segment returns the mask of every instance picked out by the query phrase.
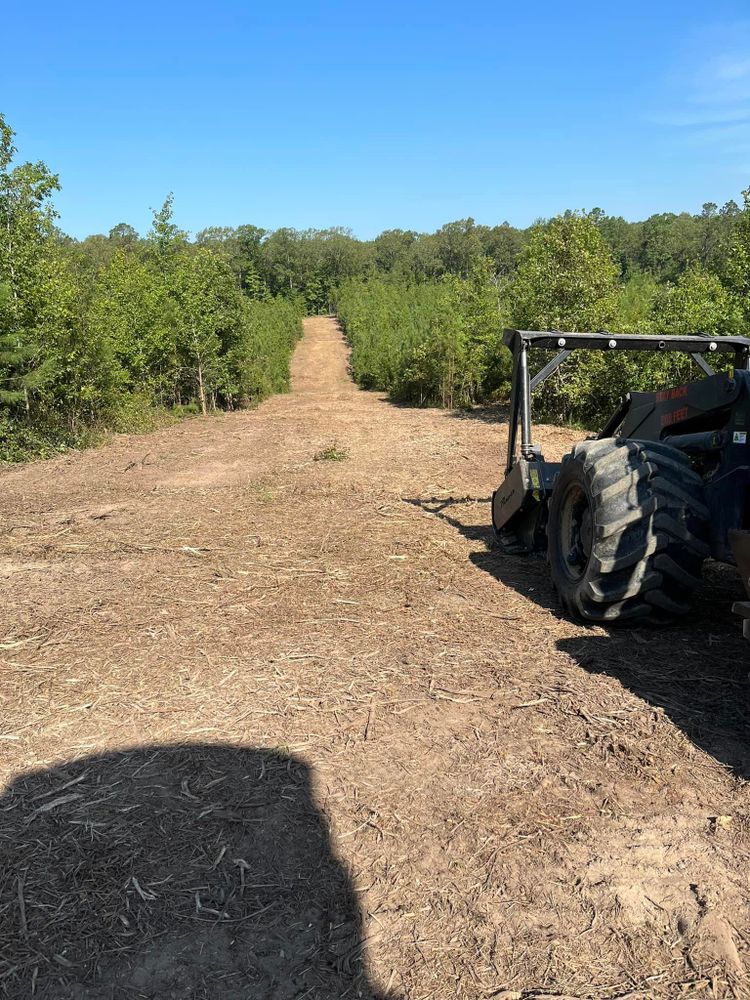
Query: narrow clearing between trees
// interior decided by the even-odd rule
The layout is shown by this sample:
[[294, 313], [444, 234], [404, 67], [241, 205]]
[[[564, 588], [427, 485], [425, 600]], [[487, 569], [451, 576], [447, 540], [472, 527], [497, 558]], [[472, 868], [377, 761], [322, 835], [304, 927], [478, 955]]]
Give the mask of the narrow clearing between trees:
[[[246, 412], [193, 420], [147, 436], [122, 436], [104, 448], [1, 472], [0, 756], [5, 790], [0, 801], [0, 997], [365, 997], [452, 998], [565, 996], [579, 998], [746, 997], [750, 954], [750, 750], [746, 725], [748, 648], [728, 607], [741, 588], [735, 574], [710, 567], [691, 622], [661, 632], [587, 629], [560, 618], [543, 561], [503, 556], [491, 549], [488, 498], [501, 477], [505, 426], [488, 410], [468, 414], [400, 408], [351, 384], [344, 342], [334, 319], [312, 318], [293, 361], [293, 391]], [[538, 435], [548, 457], [559, 457], [580, 434], [544, 427]]]

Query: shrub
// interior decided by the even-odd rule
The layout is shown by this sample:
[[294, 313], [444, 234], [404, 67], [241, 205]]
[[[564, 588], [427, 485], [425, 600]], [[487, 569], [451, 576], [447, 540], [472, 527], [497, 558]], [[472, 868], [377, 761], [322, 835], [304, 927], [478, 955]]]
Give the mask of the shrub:
[[396, 401], [421, 405], [463, 406], [506, 395], [509, 383], [510, 354], [502, 344], [503, 312], [498, 286], [492, 279], [488, 262], [482, 258], [475, 262], [468, 280], [450, 276], [438, 282], [413, 285], [397, 281], [355, 279], [343, 284], [337, 296], [338, 315], [352, 348], [351, 363], [354, 378], [362, 387], [387, 391]]

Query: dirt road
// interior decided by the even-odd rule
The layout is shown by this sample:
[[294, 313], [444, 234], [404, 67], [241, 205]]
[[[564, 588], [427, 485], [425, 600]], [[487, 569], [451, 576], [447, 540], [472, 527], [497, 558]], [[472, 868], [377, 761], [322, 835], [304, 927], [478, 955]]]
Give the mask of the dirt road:
[[[750, 746], [745, 722], [748, 650], [727, 607], [738, 586], [734, 576], [713, 570], [690, 623], [659, 633], [583, 629], [559, 617], [543, 562], [499, 555], [490, 548], [487, 498], [499, 479], [504, 428], [484, 410], [467, 415], [402, 408], [354, 387], [347, 374], [345, 345], [333, 319], [309, 319], [293, 365], [293, 391], [248, 412], [192, 420], [152, 435], [120, 437], [104, 448], [0, 472], [0, 756], [5, 792], [0, 801], [0, 997], [407, 997], [414, 1000], [493, 997], [746, 997], [750, 952]], [[575, 435], [548, 427], [539, 435], [549, 457], [558, 456]]]

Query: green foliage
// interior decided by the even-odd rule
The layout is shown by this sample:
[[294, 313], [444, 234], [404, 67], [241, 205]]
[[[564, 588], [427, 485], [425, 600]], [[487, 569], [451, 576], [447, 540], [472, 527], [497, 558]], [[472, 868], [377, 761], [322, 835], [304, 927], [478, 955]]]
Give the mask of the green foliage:
[[653, 328], [653, 314], [660, 286], [653, 276], [644, 272], [635, 272], [622, 283], [618, 290], [613, 328], [623, 333], [650, 333], [655, 332]]
[[466, 280], [452, 276], [438, 283], [409, 285], [401, 282], [351, 280], [340, 288], [337, 303], [337, 312], [352, 346], [352, 368], [355, 378], [365, 387], [388, 391], [395, 400], [423, 405], [464, 406], [507, 393], [510, 369], [510, 354], [502, 344], [503, 315], [496, 283], [491, 278], [490, 264], [483, 258], [477, 257]]
[[105, 430], [144, 430], [170, 419], [169, 415], [249, 405], [288, 386], [290, 356], [301, 330], [299, 301], [272, 297], [255, 264], [263, 231], [247, 226], [221, 234], [208, 230], [196, 245], [173, 223], [171, 194], [153, 217], [152, 229], [144, 241], [126, 224], [76, 245], [56, 232], [50, 198], [58, 182], [42, 163], [14, 165], [13, 133], [0, 116], [0, 461], [13, 461], [91, 442]]
[[726, 264], [726, 273], [727, 283], [731, 291], [737, 296], [745, 323], [750, 322], [750, 187], [742, 192], [743, 202], [743, 211], [739, 213], [735, 223], [731, 245]]
[[614, 314], [617, 270], [610, 251], [595, 224], [588, 218], [575, 214], [568, 214], [536, 227], [520, 256], [520, 260], [511, 288], [512, 311], [515, 327], [529, 329], [592, 330], [602, 329], [609, 324]]
[[712, 336], [740, 333], [740, 303], [723, 284], [717, 275], [705, 269], [701, 264], [695, 263], [682, 273], [675, 283], [662, 287], [655, 303], [655, 324], [659, 331], [672, 334], [683, 333], [703, 333]]
[[0, 408], [0, 463], [19, 462], [34, 458], [48, 458], [61, 453], [70, 448], [80, 446], [85, 443], [90, 443], [90, 438], [74, 433], [68, 426], [48, 426], [36, 427], [26, 422], [20, 422], [10, 416], [7, 412]]
[[328, 446], [315, 454], [314, 461], [331, 461], [338, 462], [346, 460], [349, 455], [348, 450], [341, 448], [335, 442]]
[[293, 349], [301, 334], [301, 320], [303, 310], [299, 299], [287, 300], [278, 298], [268, 301], [243, 301], [234, 341], [228, 352], [227, 361], [230, 378], [224, 390], [225, 405], [244, 407], [253, 405], [270, 394], [287, 391], [289, 387], [289, 362]]
[[[685, 265], [673, 282], [659, 280], [654, 269], [626, 268], [616, 262], [604, 236], [630, 224], [595, 213], [570, 213], [536, 225], [517, 254], [514, 273], [499, 275], [488, 252], [473, 257], [465, 279], [453, 272], [438, 280], [405, 281], [399, 269], [405, 249], [412, 253], [419, 240], [396, 231], [378, 238], [378, 259], [387, 261], [387, 278], [345, 282], [338, 295], [338, 313], [352, 345], [352, 367], [355, 378], [365, 387], [387, 390], [396, 401], [454, 406], [507, 398], [510, 375], [509, 356], [501, 341], [501, 327], [579, 331], [612, 328], [621, 332], [674, 333], [703, 332], [713, 336], [742, 332], [742, 320], [750, 288], [750, 191], [743, 212], [731, 214], [734, 234], [726, 281], [698, 259]], [[599, 423], [609, 414], [627, 391], [662, 389], [695, 376], [692, 362], [679, 354], [588, 353], [572, 357], [538, 392], [535, 404], [538, 414], [556, 422]], [[455, 256], [452, 267], [461, 272], [457, 249], [476, 236], [471, 220], [440, 231]], [[646, 229], [653, 250], [659, 226], [670, 222], [662, 217]], [[720, 216], [712, 206], [704, 206], [703, 221], [708, 225]], [[539, 367], [549, 358], [541, 353], [532, 362]]]
[[[510, 287], [510, 296], [514, 327], [524, 329], [554, 329], [566, 331], [600, 330], [609, 325], [615, 314], [618, 271], [603, 237], [592, 219], [575, 213], [569, 213], [536, 228], [521, 254], [518, 268]], [[574, 356], [543, 386], [542, 409], [552, 419], [566, 422], [586, 416], [586, 403], [593, 386], [605, 381], [601, 356], [593, 353]], [[540, 367], [545, 359], [541, 355], [537, 360]], [[599, 390], [597, 400], [603, 396]]]
[[[0, 461], [83, 444], [105, 429], [143, 429], [176, 415], [249, 406], [289, 385], [289, 358], [301, 331], [301, 314], [337, 311], [352, 345], [352, 371], [362, 386], [383, 390], [400, 402], [455, 407], [508, 398], [511, 359], [501, 340], [503, 326], [656, 333], [701, 331], [716, 336], [745, 331], [750, 320], [750, 190], [743, 192], [743, 205], [705, 203], [698, 214], [659, 213], [637, 223], [601, 211], [570, 212], [521, 230], [507, 224], [484, 226], [469, 218], [449, 222], [432, 234], [392, 228], [370, 241], [359, 241], [345, 228], [267, 231], [251, 224], [203, 229], [193, 240], [174, 223], [171, 193], [153, 216], [152, 228], [143, 238], [126, 222], [77, 242], [57, 230], [52, 202], [58, 180], [43, 163], [15, 163], [14, 133], [0, 115]], [[598, 422], [627, 390], [661, 388], [690, 377], [690, 362], [671, 355], [587, 355], [572, 359], [544, 387], [536, 404], [550, 419]]]

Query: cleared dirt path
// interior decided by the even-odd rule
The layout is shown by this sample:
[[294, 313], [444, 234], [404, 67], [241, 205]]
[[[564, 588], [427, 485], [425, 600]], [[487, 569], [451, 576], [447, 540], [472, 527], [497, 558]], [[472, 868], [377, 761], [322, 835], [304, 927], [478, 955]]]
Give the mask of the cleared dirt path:
[[[190, 421], [150, 436], [123, 436], [104, 448], [0, 472], [0, 760], [6, 792], [0, 801], [0, 996], [85, 997], [485, 997], [746, 997], [750, 954], [750, 747], [746, 723], [748, 650], [728, 609], [738, 580], [713, 569], [690, 623], [659, 633], [583, 629], [559, 617], [543, 563], [492, 552], [486, 501], [499, 478], [505, 431], [491, 412], [462, 415], [397, 407], [351, 384], [344, 343], [333, 319], [313, 318], [293, 360], [293, 391], [252, 411]], [[549, 458], [561, 454], [575, 435], [548, 427], [539, 435]], [[347, 456], [339, 461], [315, 459], [331, 447]]]

